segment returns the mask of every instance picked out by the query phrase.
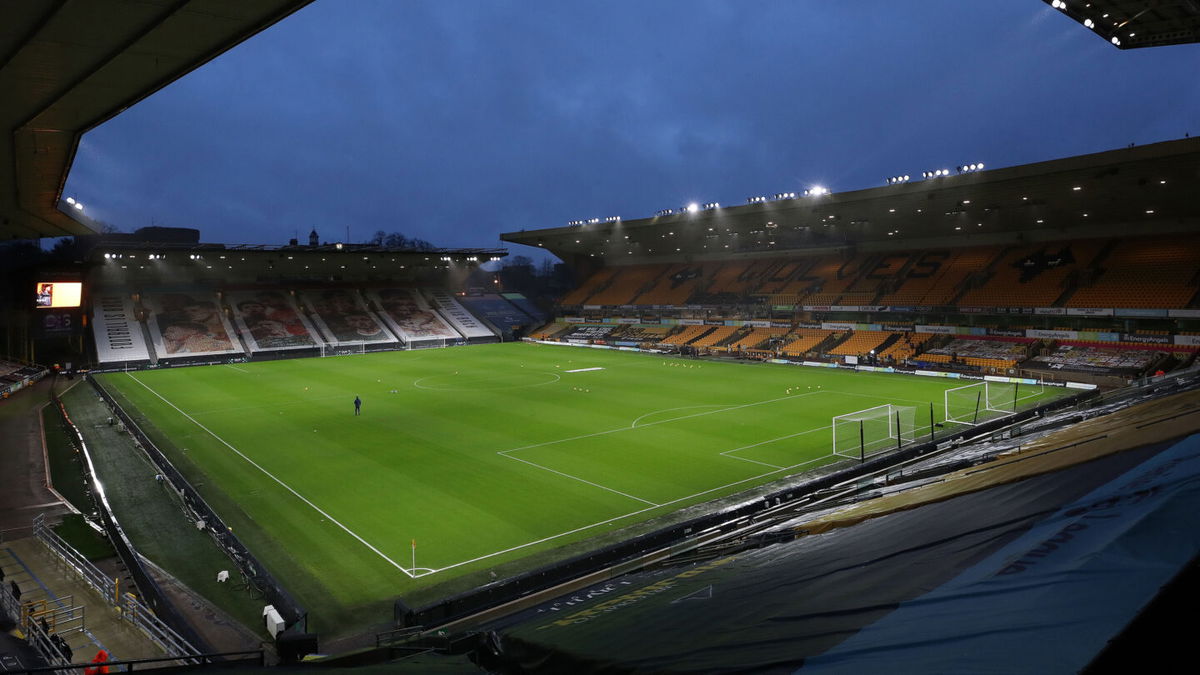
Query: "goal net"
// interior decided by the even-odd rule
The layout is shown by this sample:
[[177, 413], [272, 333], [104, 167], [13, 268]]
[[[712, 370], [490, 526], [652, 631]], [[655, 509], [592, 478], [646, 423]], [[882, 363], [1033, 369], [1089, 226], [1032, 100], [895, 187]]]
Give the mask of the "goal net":
[[974, 425], [1000, 416], [1014, 413], [1026, 402], [1042, 394], [1042, 384], [983, 381], [946, 390], [944, 393], [945, 421], [961, 424]]
[[916, 407], [887, 404], [863, 410], [833, 417], [833, 453], [838, 456], [861, 459], [870, 454], [897, 447], [914, 440]]
[[360, 341], [358, 342], [342, 342], [335, 344], [321, 344], [321, 357], [357, 354], [364, 354], [366, 342]]

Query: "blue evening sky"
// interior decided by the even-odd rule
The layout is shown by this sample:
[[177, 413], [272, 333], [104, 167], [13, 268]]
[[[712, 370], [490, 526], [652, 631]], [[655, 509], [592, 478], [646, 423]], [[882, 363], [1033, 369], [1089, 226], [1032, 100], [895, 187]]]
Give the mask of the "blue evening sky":
[[977, 161], [1006, 166], [1200, 134], [1200, 44], [1121, 52], [1039, 0], [853, 0], [636, 0], [537, 2], [513, 0], [319, 0], [84, 136], [65, 194], [85, 202], [90, 214], [128, 231], [149, 224], [198, 227], [205, 242], [280, 244], [315, 227], [326, 241], [365, 241], [375, 230], [398, 231], [448, 247], [498, 246], [500, 232], [565, 225], [567, 220], [618, 215], [630, 220], [693, 201], [740, 205], [747, 197], [821, 184], [840, 191], [881, 185], [887, 176]]

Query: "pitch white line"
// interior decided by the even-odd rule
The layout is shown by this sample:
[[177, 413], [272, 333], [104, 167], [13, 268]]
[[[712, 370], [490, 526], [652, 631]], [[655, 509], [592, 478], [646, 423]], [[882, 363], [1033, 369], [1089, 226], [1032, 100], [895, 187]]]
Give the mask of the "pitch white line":
[[828, 458], [824, 456], [804, 462], [754, 476], [673, 500], [651, 507], [628, 513], [536, 540], [436, 569], [426, 574], [432, 574], [452, 569], [516, 551], [618, 521], [623, 519], [633, 517], [660, 508], [665, 507], [749, 482], [755, 481], [774, 474], [795, 469]]
[[587, 368], [583, 368], [563, 371], [566, 373], [576, 373], [585, 372], [605, 370], [603, 367], [591, 367]]
[[415, 575], [384, 554], [378, 549], [288, 485], [268, 471], [263, 467], [176, 406], [156, 391], [137, 378], [131, 373], [125, 373], [132, 379], [182, 415], [235, 453], [296, 497], [302, 501], [399, 570], [411, 578]]
[[657, 503], [634, 496], [621, 491], [598, 484], [576, 476], [543, 466], [527, 460], [505, 454], [501, 451], [500, 454], [506, 457], [558, 475], [587, 484], [600, 489], [612, 492], [625, 497], [647, 504], [658, 507]]
[[706, 412], [691, 414], [648, 423], [637, 427], [622, 427], [560, 439], [503, 450], [496, 453], [506, 456], [510, 453], [577, 440], [637, 429], [645, 428], [671, 422], [723, 412], [751, 407], [784, 400], [798, 398], [821, 393], [820, 391], [814, 391], [745, 404], [740, 404]]
[[729, 450], [718, 453], [722, 456], [726, 456], [731, 458], [779, 469], [786, 468], [763, 462], [742, 457], [737, 457], [730, 454], [744, 450], [795, 437], [805, 435], [819, 431], [831, 429], [831, 424], [823, 427], [815, 428], [800, 432], [794, 433]]
[[725, 407], [725, 404], [710, 404], [704, 405], [686, 406], [659, 410], [644, 414], [638, 417], [631, 423], [630, 428], [633, 428], [637, 426], [639, 422], [647, 417], [661, 413], [682, 410], [701, 408], [721, 408]]
[[238, 371], [243, 373], [250, 374], [250, 371], [234, 366], [231, 364], [224, 364], [226, 367], [231, 368]]

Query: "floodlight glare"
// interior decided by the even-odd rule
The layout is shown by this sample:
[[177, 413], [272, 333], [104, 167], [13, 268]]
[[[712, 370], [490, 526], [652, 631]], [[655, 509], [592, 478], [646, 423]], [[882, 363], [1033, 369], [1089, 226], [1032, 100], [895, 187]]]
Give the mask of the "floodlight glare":
[[76, 201], [73, 197], [68, 197], [66, 200], [67, 204], [74, 205]]

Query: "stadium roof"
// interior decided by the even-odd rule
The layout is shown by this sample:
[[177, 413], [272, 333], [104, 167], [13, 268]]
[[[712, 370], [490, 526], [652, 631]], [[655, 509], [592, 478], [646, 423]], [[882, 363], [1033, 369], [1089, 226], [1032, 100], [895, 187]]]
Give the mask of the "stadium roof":
[[1005, 168], [987, 168], [930, 178], [904, 181], [882, 187], [847, 192], [769, 199], [739, 206], [685, 211], [636, 220], [603, 222], [502, 234], [504, 241], [545, 248], [565, 260], [591, 257], [612, 263], [822, 248], [877, 242], [884, 245], [968, 244], [980, 241], [980, 236], [1007, 233], [1041, 239], [1063, 239], [1143, 230], [1180, 231], [1200, 227], [1200, 202], [1193, 196], [1200, 174], [1200, 138], [1190, 138]]
[[1042, 0], [1048, 5], [1059, 10], [1119, 49], [1128, 49], [1200, 42], [1200, 0]]
[[0, 239], [48, 237], [91, 233], [90, 228], [74, 216], [75, 205], [62, 202], [62, 190], [81, 135], [312, 1], [308, 0], [142, 0], [25, 0], [0, 4], [0, 145]]

